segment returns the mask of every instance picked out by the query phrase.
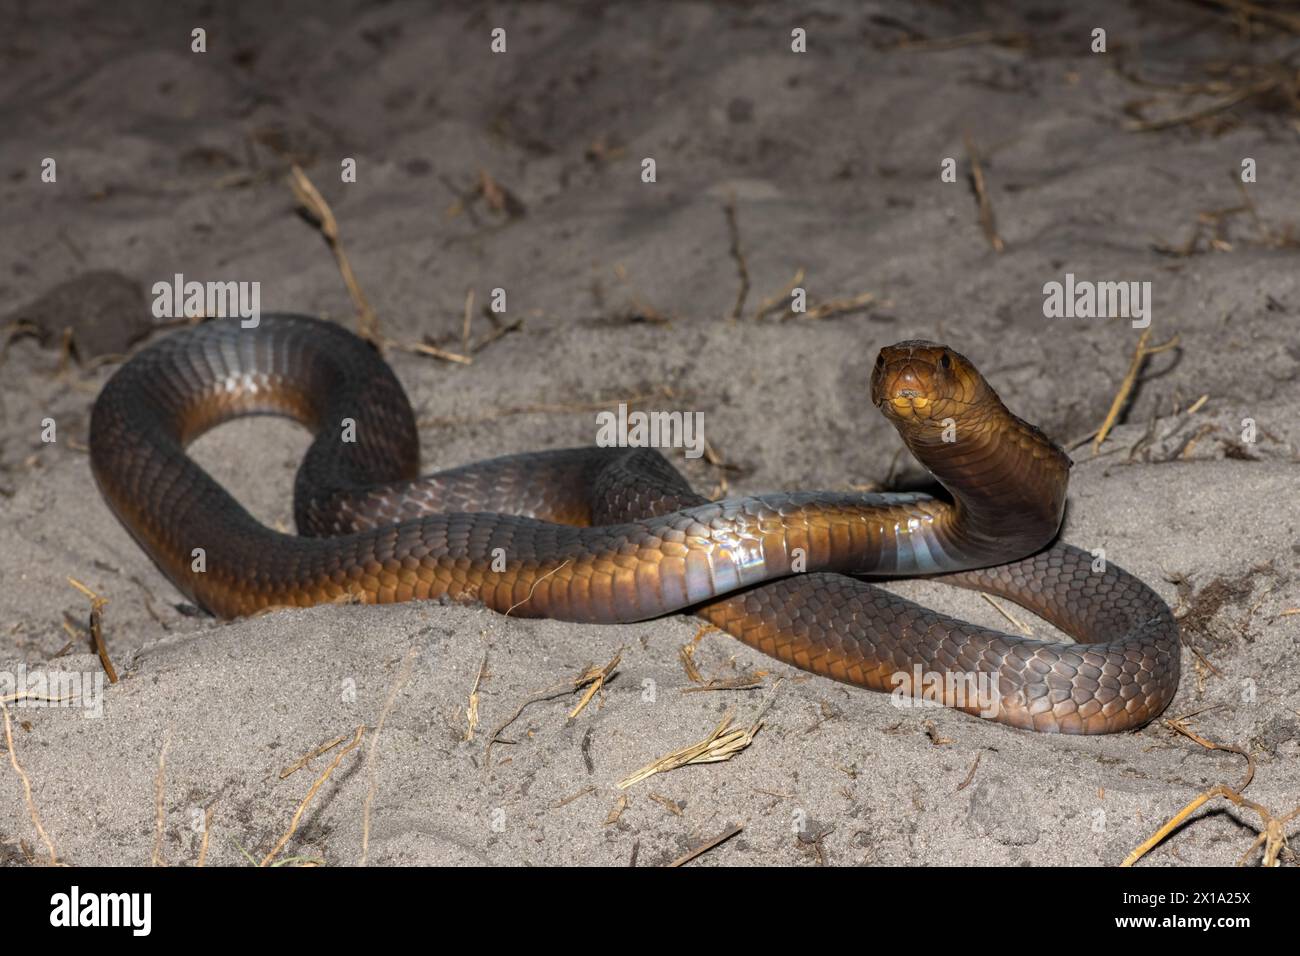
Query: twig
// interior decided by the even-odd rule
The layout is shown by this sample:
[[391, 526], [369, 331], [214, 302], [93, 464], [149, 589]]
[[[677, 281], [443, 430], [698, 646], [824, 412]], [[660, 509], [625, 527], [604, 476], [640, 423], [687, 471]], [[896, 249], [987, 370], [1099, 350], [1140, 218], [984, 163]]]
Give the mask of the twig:
[[675, 816], [679, 817], [683, 816], [683, 811], [677, 802], [666, 796], [655, 793], [650, 793], [647, 797], [663, 806], [669, 812]]
[[753, 317], [754, 321], [759, 321], [784, 303], [789, 310], [789, 303], [785, 301], [804, 280], [806, 274], [804, 267], [799, 267], [794, 276], [781, 292], [761, 302]]
[[467, 728], [463, 740], [467, 742], [471, 741], [475, 730], [479, 723], [479, 689], [486, 672], [488, 657], [488, 650], [485, 646], [482, 659], [469, 695], [466, 710], [466, 722]]
[[991, 596], [980, 591], [982, 597], [1004, 617], [1008, 621], [1023, 633], [1028, 636], [1033, 636], [1033, 630], [1020, 621], [1004, 608]]
[[748, 729], [728, 729], [734, 717], [734, 708], [728, 710], [711, 734], [703, 740], [682, 748], [656, 760], [617, 783], [618, 789], [625, 789], [653, 775], [682, 767], [690, 764], [719, 762], [729, 760], [749, 746], [762, 726], [762, 716], [774, 700], [777, 683], [770, 697], [761, 707]]
[[587, 689], [579, 702], [568, 715], [569, 720], [575, 719], [603, 687], [605, 682], [615, 669], [620, 661], [622, 648], [620, 647], [614, 658], [588, 682]]
[[968, 773], [961, 783], [956, 789], [956, 793], [962, 791], [970, 784], [974, 777], [982, 758], [983, 750], [979, 750], [977, 755]]
[[470, 344], [470, 332], [474, 299], [475, 295], [474, 290], [471, 288], [467, 290], [464, 307], [462, 330], [462, 352], [468, 352]]
[[739, 466], [728, 463], [721, 454], [713, 446], [706, 437], [703, 444], [704, 460], [718, 472], [718, 480], [709, 497], [713, 500], [718, 500], [726, 496], [729, 486], [727, 471], [740, 471]]
[[1127, 128], [1131, 131], [1144, 132], [1161, 130], [1198, 121], [1224, 111], [1244, 101], [1272, 90], [1278, 85], [1279, 79], [1275, 77], [1241, 88], [1226, 98], [1199, 110], [1158, 120], [1146, 120], [1128, 124]]
[[344, 734], [316, 748], [279, 772], [279, 779], [284, 779], [308, 765], [311, 760], [322, 755], [345, 741], [349, 735]]
[[524, 324], [522, 317], [509, 324], [497, 327], [480, 338], [470, 349], [471, 354], [476, 354], [495, 341], [522, 328]]
[[18, 761], [12, 733], [12, 727], [9, 709], [4, 700], [0, 700], [0, 712], [3, 716], [5, 739], [11, 765], [21, 781], [24, 793], [24, 799], [28, 809], [29, 815], [38, 834], [45, 844], [49, 857], [49, 864], [53, 866], [60, 864], [56, 850], [42, 823], [34, 802], [30, 779]]
[[205, 808], [204, 819], [204, 829], [202, 837], [196, 866], [200, 868], [204, 867], [208, 850], [213, 812], [213, 806], [209, 806]]
[[[873, 303], [876, 298], [875, 293], [865, 292], [846, 299], [834, 299], [817, 305], [803, 314], [801, 318], [809, 320], [821, 320], [858, 311]], [[795, 313], [791, 312], [782, 317], [786, 319], [794, 317]]]
[[1191, 730], [1187, 722], [1189, 718], [1185, 717], [1177, 719], [1162, 721], [1169, 727], [1177, 732], [1182, 734], [1207, 749], [1234, 753], [1244, 758], [1247, 762], [1246, 774], [1242, 781], [1235, 789], [1240, 792], [1247, 788], [1253, 780], [1255, 772], [1255, 766], [1253, 756], [1246, 750], [1234, 745], [1215, 743]]
[[924, 723], [924, 729], [927, 736], [933, 746], [945, 746], [955, 742], [955, 739], [946, 737], [941, 734], [932, 720], [926, 720]]
[[1222, 7], [1235, 18], [1254, 17], [1285, 29], [1293, 33], [1300, 34], [1300, 16], [1262, 6], [1242, 0], [1206, 0], [1204, 1]]
[[102, 626], [102, 609], [109, 603], [108, 599], [102, 597], [70, 575], [67, 579], [70, 584], [91, 600], [91, 610], [89, 630], [97, 653], [110, 683], [118, 683], [118, 676], [109, 656], [103, 637]]
[[713, 678], [698, 686], [686, 687], [681, 690], [681, 694], [699, 693], [732, 690], [750, 690], [761, 689], [765, 686], [761, 673], [748, 673], [729, 678]]
[[624, 794], [619, 796], [615, 804], [611, 809], [605, 820], [603, 825], [608, 826], [617, 822], [628, 805], [628, 796]]
[[740, 236], [738, 224], [735, 198], [732, 194], [724, 205], [724, 209], [730, 241], [730, 254], [736, 264], [740, 284], [735, 302], [730, 317], [732, 321], [740, 320], [750, 286], [750, 279], [746, 261], [740, 246]]
[[1147, 347], [1146, 343], [1150, 336], [1151, 330], [1149, 326], [1140, 337], [1128, 370], [1114, 399], [1106, 417], [1093, 439], [1093, 454], [1096, 455], [1101, 445], [1115, 424], [1136, 383], [1139, 372], [1149, 356], [1177, 347], [1181, 337], [1177, 334], [1161, 345], [1154, 347]]
[[0, 697], [0, 703], [13, 703], [25, 700], [36, 700], [53, 703], [60, 703], [75, 700], [78, 695], [71, 693], [55, 697], [45, 694], [38, 694], [27, 692], [20, 692]]
[[571, 694], [593, 682], [599, 681], [603, 684], [612, 674], [621, 658], [621, 647], [619, 653], [603, 668], [598, 669], [589, 665], [577, 678], [551, 687], [533, 695], [520, 704], [513, 714], [494, 729], [485, 748], [485, 764], [490, 764], [490, 755], [493, 745], [501, 741], [500, 734], [518, 718], [528, 706]]
[[668, 864], [669, 867], [679, 867], [710, 851], [743, 831], [743, 826], [738, 824], [733, 826], [718, 836], [689, 851], [685, 854]]
[[979, 210], [979, 221], [986, 237], [995, 252], [1001, 253], [1004, 249], [1004, 243], [997, 231], [992, 206], [987, 191], [982, 167], [976, 144], [968, 130], [963, 136], [969, 159], [971, 184], [976, 196]]
[[160, 752], [157, 771], [155, 778], [155, 809], [156, 813], [155, 840], [151, 861], [151, 866], [158, 867], [166, 865], [163, 855], [163, 842], [165, 827], [165, 811], [164, 807], [165, 787], [165, 772], [166, 758], [170, 746], [171, 734], [169, 730], [165, 735]]
[[473, 359], [469, 356], [448, 351], [424, 342], [402, 342], [397, 340], [385, 339], [381, 341], [383, 345], [412, 353], [419, 354], [462, 365], [473, 365]]
[[972, 45], [980, 45], [989, 43], [1012, 48], [1028, 48], [1030, 41], [1028, 35], [1021, 33], [996, 33], [988, 29], [950, 37], [917, 39], [904, 37], [891, 47], [899, 51], [918, 52], [946, 51]]
[[694, 661], [694, 653], [704, 635], [720, 629], [714, 624], [705, 624], [700, 626], [692, 641], [679, 649], [679, 658], [688, 678], [695, 686], [682, 688], [682, 693], [702, 692], [726, 690], [740, 690], [757, 689], [763, 687], [763, 674], [750, 672], [727, 678], [704, 678]]
[[160, 626], [165, 631], [170, 631], [170, 626], [157, 612], [154, 605], [154, 596], [151, 590], [140, 580], [138, 576], [132, 575], [129, 579], [141, 589], [144, 594], [144, 603], [146, 610], [150, 615]]
[[364, 338], [377, 344], [380, 340], [377, 317], [360, 287], [340, 240], [337, 222], [331, 209], [314, 185], [296, 163], [291, 166], [290, 186], [299, 203], [316, 219], [319, 228], [336, 259], [340, 272], [358, 313], [358, 332]]
[[46, 331], [36, 324], [26, 320], [15, 320], [6, 325], [0, 333], [3, 334], [4, 340], [0, 345], [0, 363], [6, 356], [11, 343], [16, 339], [23, 336], [34, 337], [43, 342], [47, 336]]
[[346, 754], [358, 747], [365, 733], [365, 724], [358, 726], [353, 739], [347, 746], [340, 750], [331, 764], [315, 781], [293, 815], [289, 828], [259, 864], [263, 867], [270, 866], [274, 859], [293, 836], [306, 809], [319, 790], [337, 768]]
[[559, 801], [551, 806], [552, 809], [559, 809], [564, 807], [587, 795], [597, 792], [597, 788], [593, 785], [589, 785], [571, 796], [563, 798]]
[[[705, 681], [694, 661], [694, 652], [697, 645], [693, 642], [682, 646], [679, 650], [679, 657], [688, 680], [695, 684], [703, 684]], [[704, 632], [702, 627], [696, 639]]]
[[388, 694], [371, 738], [366, 757], [366, 769], [368, 780], [368, 787], [363, 806], [363, 820], [362, 849], [359, 865], [364, 867], [367, 863], [371, 813], [374, 798], [378, 788], [375, 769], [377, 745], [381, 732], [401, 690], [409, 680], [414, 662], [420, 652], [418, 646], [412, 646], [408, 651]]
[[485, 168], [480, 168], [477, 189], [478, 194], [482, 196], [489, 208], [496, 212], [503, 213], [510, 219], [522, 217], [526, 212], [525, 204], [511, 192], [495, 180]]
[[505, 615], [507, 617], [517, 608], [531, 600], [539, 584], [564, 568], [572, 559], [567, 558], [561, 564], [537, 578], [533, 583], [527, 596], [523, 599], [513, 604], [506, 610]]
[[1202, 737], [1189, 729], [1182, 720], [1165, 721], [1167, 726], [1188, 737], [1207, 749], [1231, 752], [1244, 757], [1248, 765], [1245, 780], [1236, 789], [1220, 784], [1200, 794], [1156, 831], [1154, 835], [1131, 852], [1120, 865], [1129, 868], [1184, 822], [1199, 808], [1216, 797], [1223, 797], [1238, 806], [1252, 810], [1260, 817], [1265, 828], [1238, 861], [1240, 867], [1257, 847], [1264, 845], [1263, 864], [1268, 867], [1279, 866], [1278, 857], [1286, 847], [1286, 824], [1300, 816], [1300, 805], [1280, 818], [1266, 808], [1242, 796], [1241, 792], [1250, 784], [1254, 774], [1254, 761], [1250, 754], [1242, 748], [1231, 745], [1217, 744]]

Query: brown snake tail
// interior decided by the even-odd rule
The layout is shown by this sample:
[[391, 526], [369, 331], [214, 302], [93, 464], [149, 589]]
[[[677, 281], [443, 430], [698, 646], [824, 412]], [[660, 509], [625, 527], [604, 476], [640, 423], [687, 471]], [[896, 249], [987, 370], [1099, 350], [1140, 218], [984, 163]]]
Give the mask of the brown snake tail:
[[[1138, 727], [1162, 712], [1178, 687], [1178, 629], [1167, 606], [1148, 586], [1111, 564], [1095, 570], [1093, 555], [1053, 542], [1062, 519], [1070, 461], [1044, 434], [1012, 415], [968, 360], [942, 345], [908, 341], [882, 350], [871, 381], [872, 400], [895, 426], [909, 448], [951, 494], [952, 503], [924, 494], [773, 494], [711, 502], [697, 494], [657, 451], [603, 448], [574, 449], [508, 456], [418, 478], [418, 436], [411, 406], [393, 372], [370, 345], [336, 325], [301, 316], [273, 315], [251, 330], [220, 320], [178, 331], [140, 351], [114, 374], [94, 404], [90, 434], [91, 466], [105, 499], [132, 535], [181, 591], [208, 611], [229, 618], [276, 605], [308, 605], [351, 598], [373, 603], [447, 597], [521, 615], [606, 623], [641, 620], [688, 609], [783, 662], [839, 680], [893, 693], [904, 704], [932, 700], [1025, 729], [1098, 734]], [[296, 536], [264, 527], [184, 452], [187, 444], [209, 428], [239, 415], [287, 414], [317, 433], [295, 479]], [[926, 609], [851, 576], [931, 576], [1006, 597], [1061, 628], [1080, 643], [1048, 643], [980, 628]], [[202, 549], [205, 570], [194, 571], [196, 549]]]

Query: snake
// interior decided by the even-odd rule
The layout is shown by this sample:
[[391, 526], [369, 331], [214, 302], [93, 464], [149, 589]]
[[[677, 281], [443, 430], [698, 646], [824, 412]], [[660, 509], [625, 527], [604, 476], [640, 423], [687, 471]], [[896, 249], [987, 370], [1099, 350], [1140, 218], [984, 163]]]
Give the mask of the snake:
[[[93, 404], [88, 440], [91, 469], [104, 500], [142, 549], [190, 601], [218, 618], [236, 618], [271, 608], [438, 599], [482, 605], [508, 615], [613, 624], [689, 612], [781, 662], [831, 679], [890, 694], [899, 707], [947, 706], [1019, 729], [1088, 735], [1137, 729], [1162, 712], [1179, 686], [1178, 624], [1164, 601], [1148, 585], [1098, 554], [1059, 541], [1072, 460], [1039, 429], [1012, 414], [968, 358], [946, 346], [916, 339], [882, 348], [867, 383], [871, 401], [937, 483], [934, 492], [789, 492], [710, 499], [698, 494], [656, 447], [573, 447], [497, 457], [420, 477], [418, 421], [402, 386], [376, 345], [335, 323], [302, 314], [263, 314], [256, 324], [221, 319], [187, 326], [145, 345], [115, 370]], [[185, 450], [191, 441], [227, 420], [257, 413], [289, 416], [315, 433], [293, 483], [296, 535], [260, 523]], [[879, 585], [903, 576], [927, 578], [1011, 600], [1071, 638], [1051, 641], [979, 627], [912, 602]]]

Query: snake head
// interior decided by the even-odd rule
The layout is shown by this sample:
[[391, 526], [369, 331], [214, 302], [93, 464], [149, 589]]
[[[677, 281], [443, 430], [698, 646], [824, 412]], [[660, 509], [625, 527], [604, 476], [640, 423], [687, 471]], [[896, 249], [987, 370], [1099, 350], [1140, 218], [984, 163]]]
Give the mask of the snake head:
[[943, 426], [950, 420], [958, 425], [981, 417], [990, 397], [994, 397], [991, 389], [969, 360], [946, 346], [924, 340], [909, 340], [881, 349], [871, 379], [871, 396], [873, 404], [901, 431], [921, 426]]

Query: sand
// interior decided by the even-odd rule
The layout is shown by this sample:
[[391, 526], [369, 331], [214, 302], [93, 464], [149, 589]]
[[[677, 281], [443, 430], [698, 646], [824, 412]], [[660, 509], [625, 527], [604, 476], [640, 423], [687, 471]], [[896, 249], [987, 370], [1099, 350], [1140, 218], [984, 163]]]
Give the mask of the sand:
[[[493, 333], [482, 304], [506, 289], [505, 328], [463, 365], [392, 349], [388, 356], [420, 414], [426, 471], [511, 452], [592, 443], [596, 408], [639, 396], [652, 407], [703, 412], [707, 439], [727, 466], [680, 460], [706, 494], [909, 485], [924, 477], [865, 396], [878, 347], [913, 336], [942, 340], [973, 359], [1010, 407], [1063, 444], [1087, 437], [1104, 419], [1142, 335], [1128, 320], [1044, 318], [1043, 284], [1078, 279], [1152, 282], [1150, 345], [1178, 342], [1152, 358], [1101, 455], [1078, 445], [1063, 540], [1094, 549], [1153, 585], [1183, 621], [1183, 685], [1165, 716], [1253, 755], [1252, 800], [1281, 812], [1300, 802], [1299, 590], [1300, 288], [1291, 231], [1300, 220], [1300, 186], [1290, 174], [1298, 118], [1263, 95], [1197, 123], [1135, 132], [1126, 105], [1167, 117], [1220, 102], [1139, 85], [1118, 68], [1164, 83], [1202, 81], [1212, 61], [1269, 63], [1287, 38], [1264, 29], [1247, 45], [1228, 21], [1191, 4], [1093, 5], [1086, 16], [1025, 6], [992, 18], [905, 4], [583, 6], [527, 3], [441, 10], [412, 4], [284, 6], [200, 15], [191, 5], [73, 13], [54, 4], [4, 25], [0, 184], [10, 265], [0, 282], [0, 325], [21, 321], [0, 365], [0, 672], [103, 674], [83, 632], [90, 607], [69, 576], [106, 598], [102, 629], [120, 681], [103, 687], [101, 713], [10, 704], [14, 756], [31, 786], [30, 805], [7, 753], [0, 767], [0, 863], [150, 864], [250, 865], [275, 849], [308, 792], [362, 726], [365, 734], [315, 793], [277, 859], [347, 864], [664, 864], [739, 825], [742, 830], [691, 865], [1115, 865], [1202, 789], [1243, 779], [1243, 757], [1206, 749], [1161, 721], [1134, 733], [1085, 739], [1029, 734], [943, 710], [898, 710], [888, 698], [794, 671], [717, 632], [700, 637], [694, 661], [707, 678], [762, 672], [760, 688], [695, 692], [679, 657], [699, 628], [690, 616], [608, 627], [506, 618], [480, 608], [434, 605], [319, 607], [224, 623], [195, 614], [99, 499], [84, 451], [91, 404], [123, 353], [148, 338], [150, 286], [172, 278], [260, 281], [263, 309], [310, 312], [356, 327], [357, 312], [322, 236], [299, 215], [285, 176], [297, 161], [335, 212], [348, 258], [387, 338], [460, 352], [466, 292], [474, 291], [472, 343]], [[292, 476], [309, 437], [290, 422], [232, 422], [197, 442], [193, 454], [267, 524], [292, 528]], [[1234, 864], [1255, 838], [1257, 818], [1216, 802], [1149, 854], [1141, 865]], [[629, 773], [708, 734], [733, 708], [738, 727], [763, 718], [751, 745], [728, 762], [686, 767], [619, 789]], [[901, 582], [896, 591], [984, 625], [1009, 626], [985, 600], [930, 582]], [[871, 294], [864, 307], [823, 318], [754, 314], [801, 272], [813, 306]], [[619, 655], [617, 670], [575, 718], [580, 692], [530, 704], [488, 750], [490, 735], [527, 700]], [[991, 248], [967, 176], [967, 130], [978, 147], [1002, 253]], [[483, 170], [513, 198], [508, 205], [476, 192]], [[1110, 53], [1087, 52], [1093, 27], [1106, 28]], [[189, 52], [193, 27], [207, 26], [208, 53]], [[284, 777], [301, 758], [339, 737], [345, 741]], [[507, 53], [488, 50], [494, 26], [507, 28]], [[357, 159], [357, 183], [339, 182], [342, 158]], [[1238, 185], [1244, 157], [1256, 160], [1257, 183]], [[922, 38], [966, 41], [907, 47], [905, 25]], [[793, 28], [807, 29], [808, 53], [789, 51]], [[945, 156], [961, 164], [954, 184], [939, 178]], [[57, 160], [57, 183], [41, 182], [42, 158]], [[641, 182], [643, 158], [655, 158], [657, 182]]]

